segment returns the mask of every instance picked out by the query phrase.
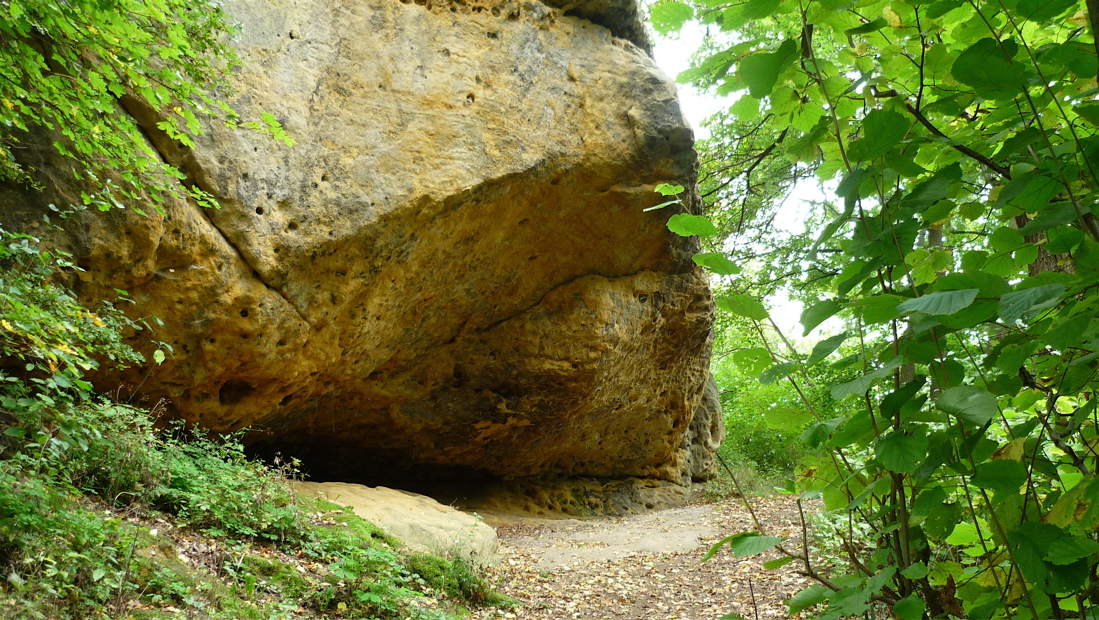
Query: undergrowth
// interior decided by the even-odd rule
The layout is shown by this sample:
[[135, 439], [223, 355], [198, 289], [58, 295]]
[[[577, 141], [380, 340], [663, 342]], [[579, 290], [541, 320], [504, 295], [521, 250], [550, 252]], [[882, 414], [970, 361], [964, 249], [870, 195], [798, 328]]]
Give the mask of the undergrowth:
[[[379, 529], [332, 504], [299, 497], [285, 481], [296, 473], [293, 462], [277, 469], [247, 458], [237, 437], [213, 439], [176, 426], [160, 432], [152, 424], [156, 414], [98, 395], [84, 376], [102, 363], [123, 364], [145, 361], [118, 337], [122, 329], [141, 330], [149, 325], [128, 319], [110, 303], [91, 313], [49, 278], [59, 269], [75, 269], [63, 254], [43, 252], [34, 238], [0, 231], [0, 618], [38, 619], [161, 618], [183, 609], [190, 618], [445, 618], [462, 604], [501, 603], [471, 566], [430, 556], [402, 556], [397, 542]], [[179, 550], [182, 540], [196, 541], [204, 551], [198, 559]], [[156, 351], [154, 361], [164, 361], [164, 351]], [[444, 598], [442, 605], [425, 594]]]

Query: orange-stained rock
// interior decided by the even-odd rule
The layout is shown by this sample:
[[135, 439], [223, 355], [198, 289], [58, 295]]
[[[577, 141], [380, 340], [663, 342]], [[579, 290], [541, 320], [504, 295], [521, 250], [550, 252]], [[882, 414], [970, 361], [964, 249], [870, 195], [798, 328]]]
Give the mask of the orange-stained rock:
[[[270, 111], [298, 143], [290, 149], [256, 132], [211, 126], [193, 150], [183, 150], [155, 130], [156, 114], [129, 104], [160, 152], [223, 205], [216, 212], [182, 200], [168, 203], [165, 216], [140, 217], [120, 211], [69, 218], [62, 241], [79, 258], [78, 293], [90, 301], [116, 288], [130, 291], [133, 316], [157, 316], [165, 325], [135, 336], [134, 345], [149, 354], [160, 339], [175, 350], [167, 363], [97, 378], [104, 389], [123, 383], [151, 399], [167, 398], [173, 414], [219, 432], [251, 427], [249, 439], [262, 449], [300, 455], [309, 470], [352, 478], [428, 477], [457, 471], [511, 478], [546, 475], [653, 478], [678, 483], [713, 466], [698, 463], [716, 444], [698, 428], [699, 445], [684, 442], [707, 381], [712, 305], [706, 278], [690, 261], [696, 244], [667, 232], [665, 222], [680, 206], [644, 212], [662, 199], [652, 189], [664, 181], [694, 188], [697, 160], [670, 81], [654, 66], [632, 1], [604, 0], [574, 2], [566, 11], [534, 2], [402, 4], [396, 0], [230, 0], [225, 8], [242, 26], [237, 46], [244, 62], [235, 77], [233, 104], [246, 120]], [[0, 224], [28, 227], [45, 204], [71, 202], [78, 192], [56, 155], [32, 146], [22, 155], [39, 169], [47, 192], [0, 190]]]

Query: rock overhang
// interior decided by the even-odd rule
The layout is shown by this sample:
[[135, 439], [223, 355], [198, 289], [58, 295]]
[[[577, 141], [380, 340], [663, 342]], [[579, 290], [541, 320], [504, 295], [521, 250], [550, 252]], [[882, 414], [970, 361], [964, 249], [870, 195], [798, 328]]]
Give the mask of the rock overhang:
[[[163, 217], [102, 216], [66, 239], [85, 267], [78, 286], [89, 300], [115, 287], [130, 290], [141, 315], [158, 315], [169, 327], [157, 336], [177, 352], [164, 366], [103, 377], [101, 383], [127, 382], [152, 398], [168, 398], [174, 414], [218, 432], [250, 427], [264, 449], [308, 454], [319, 470], [352, 472], [454, 470], [510, 477], [545, 475], [652, 478], [675, 482], [690, 476], [684, 441], [706, 383], [712, 307], [705, 278], [690, 259], [696, 245], [665, 230], [669, 210], [645, 213], [660, 181], [694, 187], [696, 161], [673, 87], [652, 62], [633, 2], [582, 2], [564, 10], [536, 3], [430, 4], [233, 0], [225, 9], [242, 24], [233, 104], [246, 118], [272, 112], [299, 144], [288, 149], [261, 135], [212, 126], [193, 149], [183, 149], [156, 132], [153, 112], [129, 105], [163, 156], [223, 204], [217, 212], [174, 200]], [[55, 177], [52, 198], [73, 192]], [[697, 209], [693, 188], [684, 196], [685, 209]]]

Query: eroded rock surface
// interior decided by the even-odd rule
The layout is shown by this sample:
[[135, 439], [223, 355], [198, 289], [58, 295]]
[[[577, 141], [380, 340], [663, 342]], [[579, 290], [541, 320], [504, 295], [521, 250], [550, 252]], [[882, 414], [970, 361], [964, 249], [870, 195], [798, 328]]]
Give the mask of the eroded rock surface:
[[[298, 144], [290, 149], [258, 133], [212, 126], [193, 150], [183, 150], [156, 130], [154, 113], [129, 104], [161, 154], [222, 203], [216, 212], [179, 199], [147, 218], [120, 211], [69, 219], [64, 243], [79, 258], [78, 293], [92, 301], [116, 288], [130, 291], [134, 316], [157, 316], [166, 325], [133, 341], [148, 354], [161, 339], [176, 351], [164, 365], [99, 378], [100, 386], [115, 390], [120, 382], [152, 399], [166, 398], [171, 413], [219, 432], [251, 427], [255, 445], [303, 457], [311, 472], [354, 478], [428, 477], [461, 471], [513, 479], [528, 476], [636, 477], [678, 483], [707, 475], [690, 437], [713, 449], [701, 428], [687, 436], [707, 381], [712, 304], [705, 276], [692, 264], [693, 244], [666, 231], [665, 221], [677, 209], [696, 208], [693, 190], [685, 193], [685, 205], [644, 213], [656, 201], [655, 183], [670, 182], [694, 188], [696, 165], [690, 132], [680, 115], [673, 85], [654, 65], [632, 1], [598, 0], [571, 3], [562, 9], [533, 2], [403, 4], [395, 0], [230, 0], [225, 9], [242, 24], [234, 105], [245, 119], [273, 112]], [[0, 191], [5, 221], [31, 228], [46, 203], [69, 204], [80, 191], [50, 148], [29, 143], [23, 157], [41, 171], [45, 194], [10, 188]]]

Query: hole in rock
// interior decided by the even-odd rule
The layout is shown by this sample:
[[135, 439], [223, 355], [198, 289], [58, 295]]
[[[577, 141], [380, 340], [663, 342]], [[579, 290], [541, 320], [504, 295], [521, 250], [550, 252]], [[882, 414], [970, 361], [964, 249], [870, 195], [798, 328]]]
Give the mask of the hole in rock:
[[230, 405], [238, 403], [255, 392], [255, 388], [251, 384], [246, 381], [238, 380], [229, 380], [224, 383], [219, 390], [218, 395], [219, 403], [223, 405]]

